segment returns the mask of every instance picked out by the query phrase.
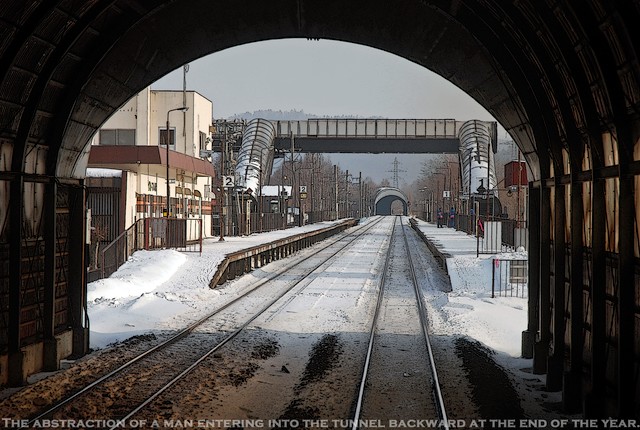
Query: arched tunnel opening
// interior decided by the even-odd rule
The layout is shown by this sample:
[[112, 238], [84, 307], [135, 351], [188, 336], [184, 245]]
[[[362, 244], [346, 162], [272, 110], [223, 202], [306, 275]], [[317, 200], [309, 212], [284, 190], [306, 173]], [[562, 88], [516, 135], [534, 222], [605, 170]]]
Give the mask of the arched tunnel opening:
[[[637, 50], [639, 9], [633, 2], [542, 5], [533, 1], [407, 1], [400, 9], [382, 1], [350, 2], [266, 1], [228, 2], [214, 8], [206, 0], [141, 2], [95, 2], [73, 8], [64, 2], [5, 1], [0, 26], [6, 36], [0, 51], [0, 199], [0, 242], [3, 315], [2, 345], [10, 375], [22, 375], [24, 347], [52, 344], [64, 331], [66, 349], [79, 356], [87, 352], [87, 332], [84, 320], [86, 262], [84, 229], [73, 228], [85, 224], [84, 176], [90, 149], [87, 142], [101, 124], [132, 96], [168, 72], [196, 58], [231, 47], [255, 41], [292, 37], [334, 39], [374, 47], [402, 56], [441, 75], [473, 97], [493, 115], [515, 140], [531, 167], [529, 230], [529, 310], [528, 327], [523, 336], [523, 356], [533, 358], [534, 373], [545, 373], [549, 390], [564, 390], [565, 406], [570, 411], [588, 410], [595, 416], [634, 416], [639, 405], [638, 299], [640, 244], [638, 235], [640, 154], [640, 78]], [[43, 324], [25, 327], [21, 322], [29, 307], [38, 307], [45, 316]], [[44, 367], [55, 367], [55, 355]], [[38, 298], [26, 304], [25, 296]]]
[[408, 215], [408, 206], [409, 202], [407, 197], [400, 189], [389, 187], [383, 187], [377, 191], [374, 202], [375, 214], [378, 215]]

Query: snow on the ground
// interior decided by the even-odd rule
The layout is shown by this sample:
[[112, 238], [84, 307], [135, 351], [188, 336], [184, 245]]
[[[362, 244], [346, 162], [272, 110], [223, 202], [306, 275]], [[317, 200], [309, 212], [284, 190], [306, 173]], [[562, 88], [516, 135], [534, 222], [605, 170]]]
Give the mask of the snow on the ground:
[[[480, 342], [495, 351], [495, 361], [512, 372], [520, 381], [527, 381], [531, 385], [544, 386], [545, 375], [535, 375], [531, 373], [532, 360], [521, 358], [522, 333], [527, 327], [527, 299], [515, 297], [491, 297], [492, 270], [493, 258], [508, 259], [527, 259], [527, 252], [476, 255], [476, 240], [474, 236], [448, 228], [439, 228], [434, 224], [418, 221], [418, 226], [425, 236], [435, 244], [440, 251], [449, 255], [446, 262], [451, 284], [452, 291], [436, 297], [430, 304], [436, 315], [432, 315], [432, 329], [439, 334], [462, 336], [467, 336]], [[560, 392], [552, 393], [540, 393], [525, 387], [518, 387], [524, 391], [521, 400], [526, 403], [526, 409], [535, 416], [544, 413], [540, 406], [544, 401], [560, 402]]]
[[[499, 297], [491, 298], [492, 268], [494, 254], [481, 254], [476, 257], [476, 238], [451, 228], [438, 228], [434, 224], [418, 221], [418, 226], [428, 239], [432, 240], [442, 252], [448, 254], [447, 268], [451, 283], [452, 291], [447, 294], [447, 300], [439, 303], [438, 308], [444, 316], [443, 327], [439, 327], [444, 333], [469, 336], [483, 343], [496, 351], [504, 353], [512, 357], [519, 357], [521, 353], [521, 336], [527, 325], [527, 298]], [[526, 259], [526, 253], [517, 253], [517, 258]], [[514, 258], [514, 255], [505, 255], [501, 254], [499, 258]]]
[[216, 238], [204, 239], [202, 252], [179, 252], [172, 250], [136, 251], [129, 260], [108, 278], [88, 283], [88, 312], [90, 323], [90, 340], [92, 348], [97, 349], [142, 333], [157, 330], [181, 328], [219, 300], [226, 293], [218, 289], [209, 289], [209, 282], [225, 255], [243, 249], [277, 240], [281, 238], [331, 226], [333, 221], [242, 237], [226, 237], [222, 243]]
[[[303, 227], [241, 237], [229, 237], [222, 243], [215, 238], [205, 240], [202, 254], [171, 251], [138, 251], [110, 278], [89, 284], [89, 314], [91, 325], [91, 347], [101, 348], [113, 342], [147, 331], [181, 328], [220, 300], [222, 295], [229, 294], [228, 289], [210, 289], [208, 283], [225, 254], [302, 232], [325, 227], [331, 223], [321, 223]], [[498, 359], [505, 366], [519, 368], [530, 366], [527, 361], [520, 358], [522, 331], [526, 329], [527, 317], [527, 302], [525, 298], [502, 297], [491, 298], [491, 255], [476, 256], [476, 243], [472, 236], [447, 228], [438, 229], [432, 223], [419, 222], [419, 228], [443, 251], [451, 256], [446, 260], [453, 290], [433, 302], [440, 314], [433, 323], [437, 325], [434, 329], [442, 334], [466, 336], [477, 340], [499, 353]], [[520, 258], [526, 258], [526, 254], [519, 254]]]

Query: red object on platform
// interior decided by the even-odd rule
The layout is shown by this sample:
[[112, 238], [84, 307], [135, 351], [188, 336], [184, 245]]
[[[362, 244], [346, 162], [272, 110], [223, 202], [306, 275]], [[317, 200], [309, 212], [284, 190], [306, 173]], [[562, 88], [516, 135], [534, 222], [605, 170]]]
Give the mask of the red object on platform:
[[[521, 185], [523, 186], [528, 185], [527, 174], [527, 170], [526, 163], [523, 161], [519, 162], [517, 161], [513, 161], [508, 163], [504, 166], [505, 178], [505, 186], [507, 187]], [[518, 176], [520, 173], [520, 180], [518, 183]]]

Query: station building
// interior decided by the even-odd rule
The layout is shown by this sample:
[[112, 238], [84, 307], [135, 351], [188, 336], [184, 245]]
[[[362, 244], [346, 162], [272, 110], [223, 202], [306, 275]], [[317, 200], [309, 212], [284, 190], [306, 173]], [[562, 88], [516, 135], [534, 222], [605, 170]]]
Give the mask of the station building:
[[[211, 161], [199, 157], [200, 151], [208, 148], [213, 106], [211, 101], [195, 91], [157, 91], [147, 87], [126, 103], [109, 118], [92, 138], [86, 179], [87, 191], [87, 204], [91, 212], [93, 230], [102, 242], [107, 244], [141, 218], [165, 216], [167, 208], [167, 171], [169, 176], [170, 216], [180, 218], [201, 218], [203, 237], [211, 237], [212, 221], [212, 207], [215, 203], [215, 195], [212, 191], [212, 178], [216, 176]], [[187, 111], [175, 110], [187, 106]]]

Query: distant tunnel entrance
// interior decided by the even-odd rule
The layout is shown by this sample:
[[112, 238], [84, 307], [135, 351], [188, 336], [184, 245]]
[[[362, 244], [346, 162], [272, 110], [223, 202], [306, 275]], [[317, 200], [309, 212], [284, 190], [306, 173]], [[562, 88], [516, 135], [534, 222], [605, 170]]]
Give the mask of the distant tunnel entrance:
[[[397, 188], [386, 187], [384, 188], [380, 188], [377, 192], [374, 205], [376, 215], [408, 215], [408, 200], [405, 194]], [[401, 203], [402, 207], [400, 212], [398, 203]]]

